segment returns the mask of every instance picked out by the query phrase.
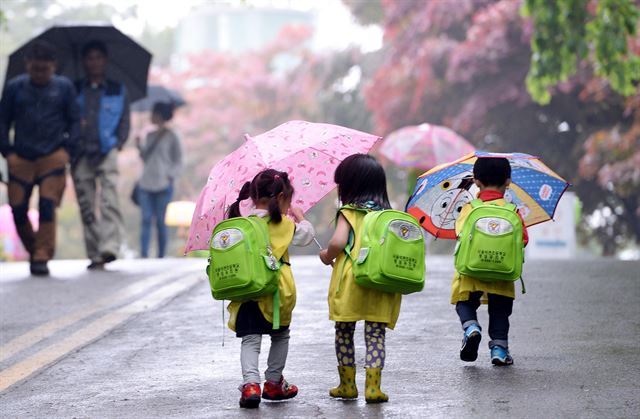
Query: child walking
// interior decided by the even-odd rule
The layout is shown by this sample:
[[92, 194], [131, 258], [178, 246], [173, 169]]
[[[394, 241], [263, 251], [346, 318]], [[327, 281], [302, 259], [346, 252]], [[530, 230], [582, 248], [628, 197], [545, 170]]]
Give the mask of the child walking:
[[[356, 258], [360, 249], [363, 219], [368, 211], [378, 211], [390, 208], [386, 186], [386, 179], [384, 171], [380, 164], [370, 155], [356, 154], [345, 159], [335, 170], [334, 180], [338, 187], [338, 194], [343, 206], [338, 212], [335, 232], [329, 243], [328, 248], [320, 251], [320, 260], [327, 265], [332, 264], [334, 268], [331, 279], [328, 297], [330, 319], [335, 322], [335, 345], [340, 383], [338, 387], [331, 389], [329, 393], [331, 397], [353, 399], [359, 397], [355, 379], [355, 365], [354, 332], [357, 320], [365, 320], [364, 330], [366, 347], [365, 367], [366, 371], [365, 388], [365, 398], [367, 403], [378, 403], [388, 401], [388, 396], [380, 390], [381, 375], [385, 360], [385, 328], [393, 329], [398, 318], [401, 302], [401, 295], [362, 287], [356, 284], [352, 271], [352, 258]], [[347, 254], [349, 244], [351, 257]]]
[[[273, 331], [273, 299], [270, 295], [246, 302], [231, 302], [228, 307], [230, 317], [228, 325], [242, 341], [241, 346], [241, 362], [243, 383], [239, 388], [241, 392], [240, 407], [247, 408], [257, 408], [262, 398], [270, 400], [281, 400], [293, 398], [298, 394], [298, 387], [287, 383], [282, 374], [287, 358], [289, 342], [289, 327], [296, 300], [296, 289], [289, 261], [288, 249], [289, 245], [306, 246], [311, 242], [315, 234], [313, 227], [304, 217], [302, 210], [298, 208], [291, 208], [291, 201], [294, 191], [286, 172], [267, 169], [256, 175], [252, 181], [244, 184], [236, 201], [229, 207], [228, 218], [240, 217], [240, 202], [250, 197], [255, 207], [251, 214], [267, 219], [269, 234], [273, 255], [282, 262], [279, 282], [280, 304], [280, 328]], [[264, 388], [262, 392], [260, 386], [259, 357], [262, 339], [265, 334], [271, 335], [271, 343], [265, 376]], [[285, 215], [289, 210], [296, 222]]]
[[[464, 332], [460, 354], [460, 359], [467, 362], [472, 362], [476, 360], [482, 329], [478, 322], [476, 312], [481, 303], [488, 303], [489, 323], [489, 335], [491, 339], [489, 343], [491, 362], [495, 365], [501, 366], [514, 364], [508, 348], [509, 316], [511, 315], [515, 293], [514, 281], [483, 281], [479, 279], [461, 274], [456, 271], [452, 285], [451, 303], [455, 304]], [[474, 181], [480, 190], [478, 197], [481, 201], [503, 206], [507, 204], [504, 198], [505, 192], [511, 181], [511, 167], [507, 158], [478, 158], [473, 169]], [[462, 209], [455, 225], [457, 236], [461, 234], [466, 220], [473, 207], [468, 202]], [[521, 217], [523, 228], [523, 241], [526, 245], [528, 239], [527, 232]]]

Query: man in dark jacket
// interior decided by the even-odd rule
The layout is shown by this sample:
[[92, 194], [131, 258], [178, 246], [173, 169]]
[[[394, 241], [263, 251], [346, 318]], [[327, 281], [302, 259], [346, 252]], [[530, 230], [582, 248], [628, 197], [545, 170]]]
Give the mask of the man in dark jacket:
[[82, 134], [78, 161], [72, 165], [72, 173], [83, 223], [86, 253], [90, 260], [89, 269], [101, 269], [104, 265], [116, 259], [120, 245], [120, 232], [122, 228], [122, 219], [119, 207], [117, 191], [118, 171], [117, 155], [126, 142], [129, 131], [129, 101], [125, 87], [122, 83], [105, 78], [105, 72], [108, 56], [106, 45], [99, 41], [89, 41], [81, 51], [86, 78], [75, 83], [78, 93], [77, 101], [82, 111]]
[[[55, 49], [44, 41], [34, 41], [26, 54], [26, 73], [9, 80], [0, 101], [0, 151], [7, 160], [9, 176], [8, 196], [18, 234], [30, 257], [31, 273], [35, 275], [49, 275], [47, 263], [54, 256], [56, 238], [55, 209], [60, 203], [65, 186], [66, 167], [70, 154], [75, 152], [79, 131], [79, 111], [75, 98], [75, 90], [71, 81], [64, 77], [54, 75], [55, 69]], [[28, 217], [29, 201], [35, 185], [39, 186], [39, 229], [35, 232]], [[14, 132], [13, 141], [8, 136], [13, 125]]]

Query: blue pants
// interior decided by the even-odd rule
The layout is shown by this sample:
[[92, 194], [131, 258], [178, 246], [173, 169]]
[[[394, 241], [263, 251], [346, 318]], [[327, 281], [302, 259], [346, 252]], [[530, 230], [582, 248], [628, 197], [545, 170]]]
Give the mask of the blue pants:
[[[509, 316], [512, 314], [513, 298], [503, 296], [494, 294], [488, 294], [489, 331], [489, 335], [492, 340], [488, 343], [490, 348], [497, 345], [508, 349]], [[480, 302], [483, 292], [473, 292], [469, 294], [469, 300], [465, 301], [459, 301], [456, 305], [456, 310], [459, 316], [463, 329], [473, 323], [478, 324], [477, 315], [477, 310], [481, 304]]]
[[168, 238], [167, 228], [165, 222], [165, 215], [166, 209], [173, 195], [173, 187], [169, 186], [167, 189], [157, 192], [152, 192], [140, 189], [138, 193], [138, 198], [142, 214], [141, 243], [141, 256], [145, 258], [149, 256], [149, 248], [151, 237], [151, 225], [154, 218], [157, 226], [158, 252], [158, 258], [164, 257]]

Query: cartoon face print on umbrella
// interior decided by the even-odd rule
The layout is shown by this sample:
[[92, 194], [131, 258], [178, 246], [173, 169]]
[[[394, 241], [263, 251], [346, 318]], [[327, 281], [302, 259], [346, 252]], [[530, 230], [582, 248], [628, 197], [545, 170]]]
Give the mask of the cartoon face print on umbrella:
[[511, 203], [515, 205], [518, 212], [521, 216], [525, 223], [531, 212], [531, 210], [522, 199], [520, 199], [516, 193], [510, 189], [506, 189], [504, 196], [505, 201]]
[[408, 212], [415, 217], [426, 230], [441, 238], [455, 238], [455, 223], [464, 205], [474, 199], [477, 189], [473, 182], [472, 172], [465, 172], [449, 177], [428, 188], [428, 178], [419, 179], [420, 184], [417, 189], [415, 195], [411, 198]]

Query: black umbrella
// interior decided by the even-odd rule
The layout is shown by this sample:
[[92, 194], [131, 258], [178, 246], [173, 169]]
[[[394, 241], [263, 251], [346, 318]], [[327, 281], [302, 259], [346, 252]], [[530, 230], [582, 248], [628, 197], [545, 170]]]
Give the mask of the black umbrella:
[[111, 25], [93, 26], [53, 26], [15, 51], [10, 55], [5, 82], [25, 71], [24, 64], [24, 56], [31, 42], [35, 40], [43, 40], [53, 45], [56, 49], [57, 62], [58, 66], [57, 73], [68, 77], [73, 81], [84, 77], [81, 56], [81, 50], [84, 44], [92, 40], [99, 40], [106, 44], [109, 56], [106, 72], [108, 78], [125, 83], [131, 102], [146, 96], [148, 71], [152, 55], [143, 47]]
[[136, 102], [131, 104], [131, 110], [138, 112], [143, 112], [152, 110], [153, 107], [156, 102], [161, 102], [171, 104], [176, 108], [186, 105], [186, 102], [181, 95], [177, 92], [160, 85], [149, 85], [147, 91], [147, 95], [145, 98], [137, 100]]

